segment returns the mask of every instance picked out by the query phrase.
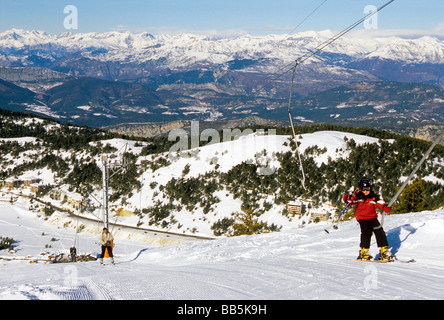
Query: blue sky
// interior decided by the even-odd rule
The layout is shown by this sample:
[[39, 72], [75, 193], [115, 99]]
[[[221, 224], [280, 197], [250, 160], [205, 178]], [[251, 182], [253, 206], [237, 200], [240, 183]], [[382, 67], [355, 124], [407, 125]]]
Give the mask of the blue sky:
[[[189, 32], [217, 35], [234, 35], [245, 34], [258, 35], [297, 32], [309, 30], [341, 30], [365, 15], [364, 8], [368, 5], [380, 6], [389, 0], [237, 0], [221, 0], [215, 1], [203, 0], [117, 0], [0, 0], [0, 32], [13, 28], [42, 30], [54, 34], [67, 31], [74, 32], [101, 32], [114, 31], [149, 32], [153, 34]], [[378, 29], [415, 30], [426, 34], [433, 32], [444, 34], [444, 0], [396, 0], [378, 15]], [[78, 28], [67, 30], [64, 25], [65, 18], [69, 15], [63, 12], [66, 5], [74, 5], [78, 12]], [[298, 25], [319, 5], [321, 5], [310, 17], [295, 30]], [[362, 24], [358, 29], [365, 29]]]

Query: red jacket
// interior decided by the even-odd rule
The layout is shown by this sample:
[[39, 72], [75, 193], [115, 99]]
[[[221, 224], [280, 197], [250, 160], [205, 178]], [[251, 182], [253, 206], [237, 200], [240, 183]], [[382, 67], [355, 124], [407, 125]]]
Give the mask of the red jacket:
[[354, 214], [356, 220], [368, 220], [379, 217], [376, 211], [376, 208], [382, 209], [387, 213], [391, 211], [391, 208], [387, 206], [386, 202], [379, 200], [378, 196], [372, 192], [367, 196], [355, 196], [346, 194], [342, 197], [344, 202], [350, 202], [350, 205], [357, 205]]

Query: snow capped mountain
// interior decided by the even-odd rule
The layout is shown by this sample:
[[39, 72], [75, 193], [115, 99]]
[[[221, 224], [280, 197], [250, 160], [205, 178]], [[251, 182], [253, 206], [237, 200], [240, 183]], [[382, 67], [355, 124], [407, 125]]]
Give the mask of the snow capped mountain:
[[415, 39], [389, 38], [387, 42], [382, 39], [375, 39], [378, 44], [373, 51], [366, 54], [366, 58], [371, 58], [390, 59], [412, 63], [433, 63], [442, 64], [444, 61], [444, 41], [439, 40], [436, 38], [426, 36], [421, 38]]
[[[230, 85], [240, 80], [246, 83], [235, 83], [236, 87], [245, 87], [246, 91], [250, 92], [263, 84], [263, 80], [272, 77], [295, 62], [295, 60], [315, 50], [335, 34], [329, 30], [319, 32], [309, 31], [290, 35], [242, 36], [235, 38], [217, 38], [194, 34], [162, 35], [154, 36], [148, 33], [133, 34], [129, 32], [83, 33], [64, 33], [53, 35], [44, 32], [32, 30], [11, 29], [0, 34], [0, 67], [41, 67], [67, 73], [74, 76], [86, 76], [115, 81], [141, 82], [155, 88], [169, 81], [163, 78], [172, 74], [192, 71], [197, 73], [198, 80], [206, 71], [213, 77], [212, 82], [217, 84], [221, 78], [227, 78]], [[303, 71], [296, 73], [296, 82], [304, 87], [302, 92], [317, 92], [331, 88], [332, 79], [338, 80], [341, 84], [358, 81], [372, 81], [376, 78], [393, 81], [434, 83], [444, 87], [444, 79], [442, 75], [444, 56], [444, 41], [429, 36], [412, 39], [396, 37], [370, 37], [359, 33], [354, 36], [345, 36], [332, 43], [316, 55], [305, 61], [301, 67]], [[189, 80], [180, 75], [177, 81], [189, 84]], [[313, 88], [307, 88], [305, 84], [310, 81]], [[280, 91], [279, 85], [275, 90]], [[192, 83], [199, 81], [193, 79]]]
[[[167, 35], [135, 34], [128, 32], [86, 33], [63, 33], [55, 35], [33, 30], [11, 29], [0, 34], [0, 63], [2, 79], [37, 93], [31, 100], [23, 102], [4, 98], [7, 109], [19, 111], [47, 110], [46, 114], [56, 114], [58, 118], [80, 124], [103, 126], [127, 122], [168, 121], [195, 118], [203, 120], [230, 119], [253, 114], [263, 118], [286, 119], [288, 114], [282, 111], [287, 107], [291, 78], [290, 71], [268, 86], [262, 87], [293, 66], [297, 59], [315, 50], [335, 34], [331, 30], [303, 32], [291, 35], [243, 36], [233, 38], [218, 38], [192, 34]], [[345, 121], [344, 117], [335, 112], [323, 113], [323, 118], [313, 119], [311, 110], [345, 104], [354, 106], [354, 102], [345, 100], [347, 90], [339, 87], [358, 83], [363, 96], [371, 94], [366, 84], [379, 82], [388, 94], [383, 100], [393, 105], [398, 104], [410, 119], [411, 110], [419, 110], [421, 114], [416, 119], [439, 122], [442, 105], [438, 104], [444, 97], [440, 87], [444, 89], [444, 41], [431, 37], [410, 38], [390, 37], [372, 37], [360, 33], [347, 37], [342, 37], [299, 66], [295, 74], [293, 97], [307, 99], [296, 116], [307, 121]], [[317, 105], [318, 98], [314, 95], [336, 89], [342, 92], [335, 105]], [[420, 99], [406, 99], [407, 103], [397, 101], [401, 85], [384, 82], [413, 83], [409, 94], [420, 91]], [[92, 78], [102, 80], [94, 84], [96, 91], [92, 94], [83, 93], [85, 81], [79, 78]], [[55, 76], [43, 83], [37, 79], [37, 70], [52, 70], [44, 74]], [[118, 82], [111, 87], [119, 87], [119, 95], [109, 94], [103, 95], [111, 85], [102, 81]], [[372, 101], [373, 94], [367, 101], [359, 101], [360, 105], [379, 106], [381, 101]], [[379, 118], [394, 118], [384, 109], [377, 109]], [[18, 68], [33, 69], [34, 81]], [[75, 79], [68, 84], [61, 80], [63, 74], [66, 79]], [[372, 110], [366, 110], [365, 116], [370, 115], [374, 118]], [[91, 106], [87, 111], [83, 106]]]
[[13, 28], [0, 34], [1, 42], [2, 46], [6, 48], [22, 48], [26, 46], [30, 46], [48, 42], [48, 40], [52, 38], [52, 36], [45, 32], [41, 31], [32, 30], [30, 31], [21, 29], [17, 29]]
[[[182, 68], [191, 64], [200, 62], [223, 63], [235, 59], [276, 59], [286, 62], [293, 61], [300, 56], [315, 48], [335, 34], [328, 30], [320, 32], [309, 31], [291, 35], [243, 36], [235, 38], [214, 38], [202, 35], [187, 34], [154, 36], [148, 33], [133, 34], [129, 32], [83, 33], [63, 33], [56, 35], [51, 35], [45, 32], [32, 30], [11, 29], [0, 34], [0, 47], [2, 51], [9, 50], [38, 49], [50, 55], [64, 50], [66, 54], [79, 51], [85, 51], [91, 53], [86, 57], [103, 61], [118, 61], [122, 62], [137, 61], [141, 63], [150, 60], [166, 59], [169, 65]], [[442, 63], [444, 59], [444, 41], [427, 36], [415, 39], [405, 39], [397, 37], [379, 38], [369, 38], [343, 37], [327, 48], [324, 52], [347, 55], [354, 58], [372, 58], [389, 59], [419, 63]], [[96, 49], [101, 52], [92, 54]]]

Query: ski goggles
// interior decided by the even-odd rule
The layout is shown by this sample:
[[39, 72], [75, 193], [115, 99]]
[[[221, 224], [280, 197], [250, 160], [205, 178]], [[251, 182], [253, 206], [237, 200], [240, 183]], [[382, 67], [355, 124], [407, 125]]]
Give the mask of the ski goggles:
[[361, 190], [364, 191], [370, 191], [371, 189], [371, 187], [362, 187]]

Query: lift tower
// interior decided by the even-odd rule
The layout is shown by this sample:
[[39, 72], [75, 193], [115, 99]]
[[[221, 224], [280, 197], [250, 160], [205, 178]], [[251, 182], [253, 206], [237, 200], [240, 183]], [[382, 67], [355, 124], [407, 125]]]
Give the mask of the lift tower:
[[[109, 205], [108, 201], [109, 197], [109, 179], [120, 171], [125, 167], [124, 155], [127, 148], [127, 143], [121, 148], [124, 148], [124, 152], [121, 155], [121, 159], [111, 163], [108, 155], [102, 155], [102, 183], [103, 189], [102, 210], [103, 208], [102, 217], [105, 228], [109, 229]], [[111, 176], [109, 174], [111, 170]]]

